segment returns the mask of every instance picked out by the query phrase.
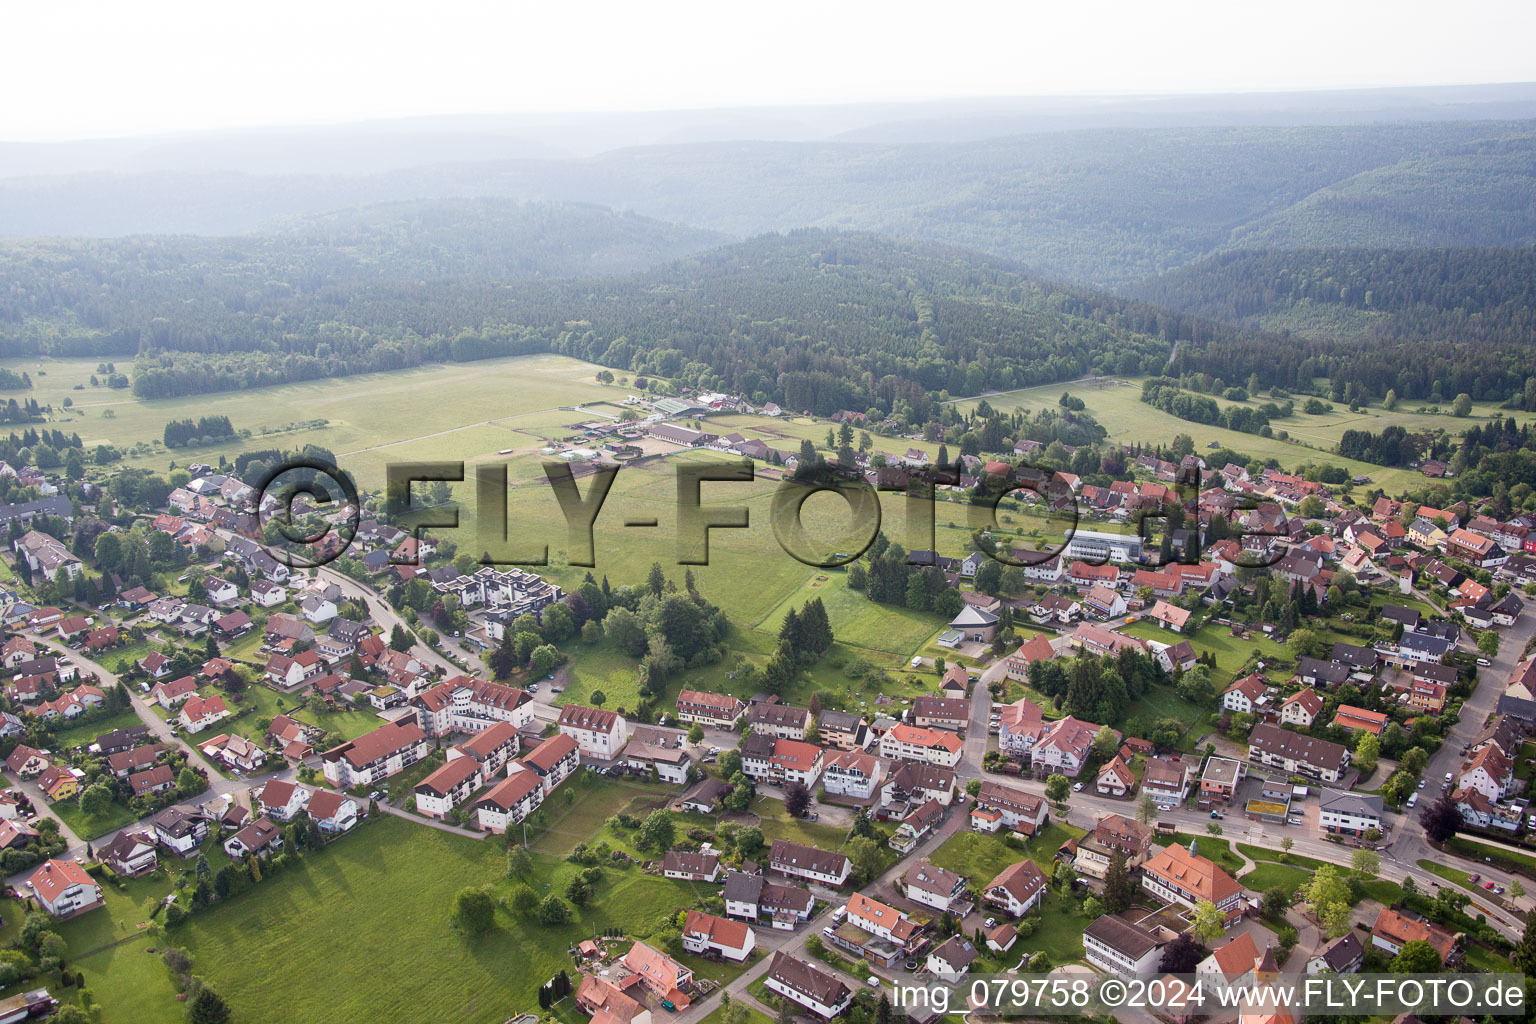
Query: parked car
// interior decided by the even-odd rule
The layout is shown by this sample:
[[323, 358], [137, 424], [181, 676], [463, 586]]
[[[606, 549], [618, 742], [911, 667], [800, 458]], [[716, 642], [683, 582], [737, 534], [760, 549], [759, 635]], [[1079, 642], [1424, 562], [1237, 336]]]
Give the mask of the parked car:
[[1478, 657], [1476, 660], [1476, 664], [1481, 667], [1491, 667], [1491, 661], [1484, 657]]
[[1073, 785], [1073, 792], [1081, 792], [1083, 789], [1083, 783], [1079, 782]]
[[1481, 879], [1480, 873], [1473, 873], [1469, 875], [1469, 882], [1474, 883], [1478, 883]]
[[1288, 824], [1299, 826], [1304, 823], [1301, 817], [1292, 816], [1287, 819]]

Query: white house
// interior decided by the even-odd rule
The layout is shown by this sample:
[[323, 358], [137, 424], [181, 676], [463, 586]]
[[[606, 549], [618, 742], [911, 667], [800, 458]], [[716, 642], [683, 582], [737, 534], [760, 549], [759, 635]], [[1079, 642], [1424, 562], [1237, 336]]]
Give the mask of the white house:
[[833, 886], [841, 886], [851, 873], [851, 860], [845, 855], [783, 840], [774, 840], [770, 848], [769, 867], [774, 871], [794, 877], [799, 877]]
[[28, 878], [27, 884], [47, 912], [57, 918], [69, 918], [103, 905], [102, 889], [96, 881], [81, 865], [69, 860], [49, 859]]
[[958, 762], [964, 747], [963, 741], [955, 734], [933, 729], [927, 729], [899, 724], [890, 729], [880, 738], [880, 755], [888, 759], [920, 761], [952, 769]]
[[613, 711], [571, 704], [562, 706], [557, 724], [560, 733], [575, 740], [582, 757], [605, 761], [616, 759], [628, 740], [628, 725], [625, 719]]
[[1026, 860], [1016, 863], [1005, 869], [983, 891], [983, 899], [990, 905], [998, 908], [1008, 915], [1014, 917], [1022, 917], [1039, 904], [1046, 886], [1045, 876], [1032, 861]]
[[840, 752], [824, 765], [822, 783], [828, 794], [851, 796], [860, 799], [869, 799], [877, 788], [883, 773], [881, 761], [874, 755], [858, 750]]
[[1085, 957], [1091, 965], [1124, 978], [1151, 975], [1158, 969], [1163, 942], [1146, 930], [1117, 916], [1103, 914], [1085, 929], [1083, 941]]
[[427, 756], [430, 748], [426, 735], [413, 719], [406, 719], [388, 724], [322, 753], [322, 768], [325, 778], [334, 785], [347, 789], [377, 783]]
[[755, 935], [751, 927], [743, 922], [730, 920], [695, 910], [689, 910], [682, 931], [683, 948], [692, 953], [715, 953], [738, 963], [747, 960], [755, 946]]
[[852, 990], [834, 974], [820, 969], [779, 950], [775, 954], [764, 980], [765, 987], [823, 1018], [829, 1020], [843, 1013], [852, 1001]]
[[191, 696], [182, 706], [178, 719], [183, 729], [190, 733], [197, 733], [232, 715], [222, 696], [216, 694], [205, 699], [197, 695]]
[[484, 781], [480, 764], [472, 758], [460, 757], [446, 761], [414, 787], [413, 792], [417, 812], [427, 817], [442, 818], [469, 799]]
[[927, 970], [932, 974], [946, 981], [955, 982], [968, 972], [971, 966], [979, 957], [979, 953], [971, 941], [958, 934], [953, 936], [930, 952], [926, 962]]
[[910, 900], [941, 912], [949, 912], [959, 904], [965, 891], [965, 878], [955, 873], [928, 863], [921, 863], [910, 867], [903, 880], [905, 895]]

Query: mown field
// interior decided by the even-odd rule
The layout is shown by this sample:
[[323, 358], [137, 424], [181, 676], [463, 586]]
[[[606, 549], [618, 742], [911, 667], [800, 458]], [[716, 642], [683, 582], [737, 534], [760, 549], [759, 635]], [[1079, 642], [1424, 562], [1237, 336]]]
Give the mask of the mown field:
[[[251, 430], [252, 436], [233, 443], [146, 453], [129, 462], [163, 470], [169, 461], [184, 462], [252, 449], [320, 444], [332, 450], [365, 487], [381, 487], [386, 462], [492, 457], [503, 449], [537, 452], [548, 438], [566, 433], [564, 426], [594, 417], [561, 408], [624, 398], [625, 389], [596, 382], [596, 367], [560, 356], [530, 356], [470, 363], [426, 366], [409, 370], [224, 393], [211, 402], [207, 396], [142, 401], [125, 391], [87, 385], [99, 360], [38, 358], [6, 360], [6, 367], [32, 374], [34, 398], [53, 405], [60, 414], [51, 426], [80, 434], [88, 447], [105, 442], [126, 448], [138, 443], [159, 444], [167, 421], [217, 414], [227, 415], [237, 430]], [[324, 427], [300, 429], [298, 425], [321, 419], [328, 421]], [[61, 409], [65, 397], [73, 401], [72, 410]], [[128, 362], [118, 361], [119, 372], [128, 370]]]
[[[183, 1019], [165, 968], [148, 949], [181, 944], [193, 955], [194, 969], [227, 998], [242, 1021], [300, 1020], [325, 1024], [381, 1019], [499, 1022], [518, 1012], [537, 1010], [536, 989], [559, 969], [574, 966], [565, 949], [580, 939], [611, 927], [635, 938], [661, 935], [678, 909], [695, 904], [692, 887], [630, 869], [606, 869], [598, 896], [562, 927], [544, 927], [499, 912], [494, 930], [471, 940], [453, 930], [447, 917], [454, 892], [465, 885], [488, 884], [505, 894], [504, 849], [498, 840], [475, 841], [386, 816], [166, 935], [142, 935], [146, 915], [137, 898], [170, 888], [164, 876], [130, 884], [129, 896], [109, 888], [109, 906], [61, 927], [97, 999], [103, 1003], [102, 1024], [170, 1024]], [[560, 893], [577, 866], [536, 852], [535, 891]], [[740, 969], [683, 958], [701, 975], [725, 979]], [[88, 952], [124, 938], [123, 944]]]
[[[1283, 466], [1293, 468], [1305, 462], [1326, 462], [1346, 468], [1352, 475], [1364, 475], [1390, 492], [1421, 487], [1427, 482], [1418, 472], [1383, 467], [1337, 457], [1333, 453], [1343, 432], [1351, 428], [1377, 432], [1394, 423], [1411, 431], [1442, 429], [1455, 433], [1487, 422], [1493, 415], [1510, 415], [1490, 403], [1476, 403], [1469, 418], [1450, 417], [1448, 405], [1439, 413], [1419, 412], [1420, 403], [1406, 404], [1389, 413], [1377, 404], [1351, 414], [1347, 405], [1339, 404], [1328, 414], [1313, 416], [1298, 411], [1291, 417], [1271, 423], [1276, 432], [1286, 431], [1293, 440], [1285, 441], [1184, 421], [1140, 402], [1140, 379], [1128, 378], [1131, 386], [1101, 387], [1054, 385], [986, 397], [986, 401], [997, 409], [1035, 411], [1055, 404], [1064, 389], [1085, 401], [1089, 412], [1108, 430], [1110, 439], [1124, 443], [1165, 444], [1181, 433], [1191, 435], [1199, 449], [1211, 441], [1262, 458], [1276, 458]], [[1264, 402], [1235, 403], [1217, 398], [1222, 407], [1241, 404], [1256, 408]], [[973, 409], [979, 400], [961, 400], [961, 409]], [[1516, 412], [1522, 422], [1530, 415]]]

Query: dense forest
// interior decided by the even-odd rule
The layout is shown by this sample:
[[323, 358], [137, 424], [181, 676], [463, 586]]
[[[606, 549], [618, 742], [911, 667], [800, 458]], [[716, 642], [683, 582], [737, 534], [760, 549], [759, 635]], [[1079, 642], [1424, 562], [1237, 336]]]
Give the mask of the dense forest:
[[[376, 224], [371, 213], [339, 214], [268, 235], [215, 239], [189, 237], [22, 241], [0, 249], [0, 271], [11, 286], [0, 299], [0, 357], [49, 352], [134, 358], [133, 389], [145, 399], [204, 393], [498, 356], [556, 352], [680, 385], [727, 388], [751, 398], [825, 415], [840, 409], [872, 410], [917, 425], [932, 420], [936, 401], [1099, 374], [1169, 376], [1212, 383], [1183, 389], [1207, 392], [1219, 381], [1355, 401], [1447, 402], [1463, 392], [1475, 399], [1535, 401], [1536, 351], [1501, 330], [1488, 339], [1444, 337], [1432, 345], [1392, 336], [1350, 343], [1280, 335], [1033, 277], [1006, 261], [930, 243], [896, 241], [866, 234], [802, 230], [710, 249], [646, 271], [603, 277], [533, 277], [515, 245], [494, 240], [498, 222], [514, 237], [539, 237], [575, 216], [586, 231], [549, 247], [549, 267], [590, 263], [581, 252], [659, 251], [704, 241], [669, 226], [592, 210], [452, 202], [389, 209]], [[1476, 294], [1492, 308], [1511, 309], [1524, 300], [1521, 252], [1487, 257], [1504, 270]], [[1167, 412], [1251, 432], [1264, 430], [1264, 416], [1232, 424], [1206, 404], [1170, 391]], [[1411, 287], [1382, 270], [1379, 288], [1362, 288], [1360, 301], [1406, 304], [1435, 290]], [[1444, 305], [1473, 287], [1444, 290]]]
[[1523, 344], [1536, 335], [1536, 247], [1518, 248], [1386, 249], [1274, 249], [1225, 253], [1133, 288], [1135, 294], [1153, 303], [1217, 319], [1320, 340], [1365, 341], [1412, 340]]
[[[442, 246], [421, 246], [416, 264], [401, 256], [387, 268], [358, 259], [355, 247], [333, 251], [293, 235], [229, 239], [136, 239], [21, 243], [0, 251], [0, 270], [13, 285], [0, 303], [0, 354], [46, 351], [137, 355], [132, 386], [141, 397], [158, 398], [529, 352], [559, 352], [619, 369], [699, 386], [725, 386], [754, 398], [825, 414], [844, 408], [902, 413], [915, 423], [930, 419], [936, 392], [968, 395], [1102, 373], [1139, 374], [1159, 371], [1178, 339], [1198, 343], [1236, 332], [1193, 317], [1029, 277], [1007, 263], [930, 244], [895, 242], [869, 235], [801, 231], [712, 250], [654, 270], [619, 277], [534, 280], [496, 273], [494, 260], [473, 275], [424, 278]], [[453, 251], [442, 258], [451, 264], [468, 258]]]
[[912, 144], [851, 142], [711, 142], [621, 149], [591, 158], [463, 162], [370, 174], [143, 173], [0, 181], [0, 222], [11, 235], [104, 235], [154, 231], [223, 235], [261, 228], [276, 218], [405, 199], [475, 196], [593, 203], [741, 237], [808, 226], [869, 231], [960, 246], [1019, 261], [1037, 272], [1097, 287], [1119, 288], [1234, 247], [1522, 245], [1536, 240], [1536, 207], [1529, 202], [1536, 166], [1536, 138], [1531, 121], [1463, 121], [1293, 127], [1130, 128], [1048, 132], [1005, 138]]

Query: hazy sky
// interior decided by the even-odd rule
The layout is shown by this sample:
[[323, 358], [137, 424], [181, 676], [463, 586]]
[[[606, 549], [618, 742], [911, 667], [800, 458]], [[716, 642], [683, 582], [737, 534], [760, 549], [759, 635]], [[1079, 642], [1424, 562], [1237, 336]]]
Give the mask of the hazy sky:
[[231, 126], [322, 122], [431, 114], [645, 109], [1071, 93], [1206, 92], [1536, 80], [1536, 3], [1531, 0], [1395, 1], [1305, 0], [1263, 5], [1242, 0], [1017, 2], [777, 0], [771, 3], [557, 0], [529, 3], [272, 0], [244, 4], [157, 0], [140, 3], [50, 0], [4, 5], [0, 25], [6, 43], [0, 65], [0, 140], [51, 139], [126, 135]]

